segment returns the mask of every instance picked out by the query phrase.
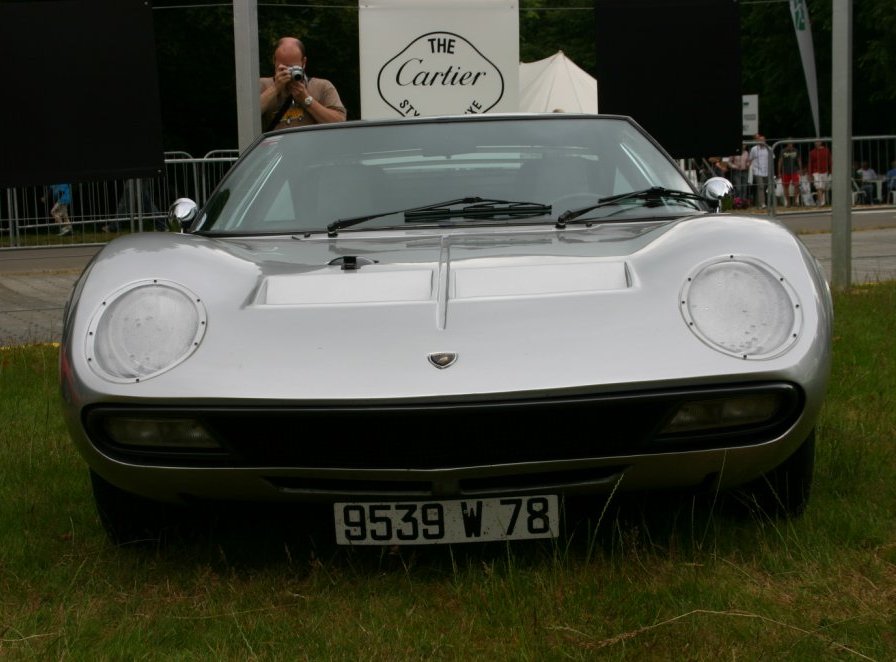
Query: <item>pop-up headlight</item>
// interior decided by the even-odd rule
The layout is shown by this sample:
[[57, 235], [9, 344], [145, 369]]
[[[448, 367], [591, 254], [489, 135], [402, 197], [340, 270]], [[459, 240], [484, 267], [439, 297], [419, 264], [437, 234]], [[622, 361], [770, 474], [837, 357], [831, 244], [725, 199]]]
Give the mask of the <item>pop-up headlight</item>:
[[802, 313], [795, 293], [783, 277], [758, 260], [731, 255], [702, 265], [688, 278], [681, 291], [680, 308], [685, 321], [694, 334], [716, 350], [744, 359], [765, 359], [780, 355], [796, 341], [802, 324]]
[[106, 299], [91, 321], [86, 342], [87, 359], [93, 369], [104, 378], [118, 382], [137, 382], [161, 374], [182, 362], [198, 347], [206, 328], [206, 313], [200, 299], [184, 287], [176, 283], [154, 279], [132, 283]]

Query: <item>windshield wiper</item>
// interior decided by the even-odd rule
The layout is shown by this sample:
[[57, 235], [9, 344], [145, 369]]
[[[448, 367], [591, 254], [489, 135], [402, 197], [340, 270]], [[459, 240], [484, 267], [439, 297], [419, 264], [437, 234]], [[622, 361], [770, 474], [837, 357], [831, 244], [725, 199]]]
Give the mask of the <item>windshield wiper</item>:
[[552, 207], [544, 204], [521, 201], [520, 202], [494, 199], [483, 199], [476, 203], [453, 210], [450, 205], [431, 206], [424, 209], [409, 210], [405, 212], [405, 221], [438, 220], [453, 218], [494, 218], [499, 216], [516, 217], [523, 217], [550, 214]]
[[[430, 220], [439, 218], [462, 217], [481, 218], [499, 215], [516, 216], [547, 214], [551, 213], [551, 206], [528, 202], [518, 202], [474, 196], [445, 201], [422, 206], [341, 219], [327, 225], [328, 236], [335, 236], [339, 230], [363, 223], [367, 221], [395, 214], [404, 214], [406, 220]], [[454, 210], [450, 208], [459, 205], [468, 205], [462, 208]]]
[[657, 186], [651, 188], [619, 194], [600, 199], [596, 204], [573, 210], [567, 210], [558, 216], [555, 227], [561, 229], [582, 215], [599, 208], [617, 204], [625, 200], [643, 200], [647, 206], [658, 206], [668, 199], [679, 201], [700, 202], [710, 204], [712, 203], [702, 196], [691, 192], [685, 192]]

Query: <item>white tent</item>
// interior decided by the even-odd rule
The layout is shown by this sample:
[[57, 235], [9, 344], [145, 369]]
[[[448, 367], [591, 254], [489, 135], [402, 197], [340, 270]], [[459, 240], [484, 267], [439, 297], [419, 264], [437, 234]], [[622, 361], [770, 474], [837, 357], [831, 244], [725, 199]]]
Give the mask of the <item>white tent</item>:
[[519, 74], [519, 111], [524, 112], [553, 112], [557, 110], [569, 112], [597, 113], [598, 102], [597, 95], [597, 81], [568, 58], [561, 50], [554, 55], [545, 59], [530, 63], [520, 63]]

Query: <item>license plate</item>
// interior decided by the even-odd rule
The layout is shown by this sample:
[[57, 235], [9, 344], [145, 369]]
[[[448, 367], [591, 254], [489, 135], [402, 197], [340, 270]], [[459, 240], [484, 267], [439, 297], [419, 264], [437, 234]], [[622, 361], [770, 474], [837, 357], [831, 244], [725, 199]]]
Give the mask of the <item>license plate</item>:
[[334, 503], [334, 512], [337, 543], [343, 545], [398, 545], [445, 544], [484, 541], [518, 540], [557, 537], [559, 529], [558, 500], [556, 494], [520, 497], [508, 497], [410, 502]]

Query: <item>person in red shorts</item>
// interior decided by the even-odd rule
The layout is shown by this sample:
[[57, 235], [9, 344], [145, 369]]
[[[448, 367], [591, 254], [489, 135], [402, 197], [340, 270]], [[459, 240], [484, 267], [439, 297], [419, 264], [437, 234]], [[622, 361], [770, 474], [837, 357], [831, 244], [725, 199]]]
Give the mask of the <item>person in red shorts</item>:
[[800, 188], [800, 177], [799, 173], [802, 168], [802, 164], [799, 151], [792, 142], [788, 142], [783, 149], [780, 157], [778, 161], [778, 177], [783, 186], [784, 198], [784, 206], [797, 206], [799, 198]]
[[818, 205], [827, 205], [827, 191], [829, 190], [831, 182], [831, 152], [822, 141], [816, 141], [815, 146], [809, 153], [809, 173], [812, 178], [816, 193]]

